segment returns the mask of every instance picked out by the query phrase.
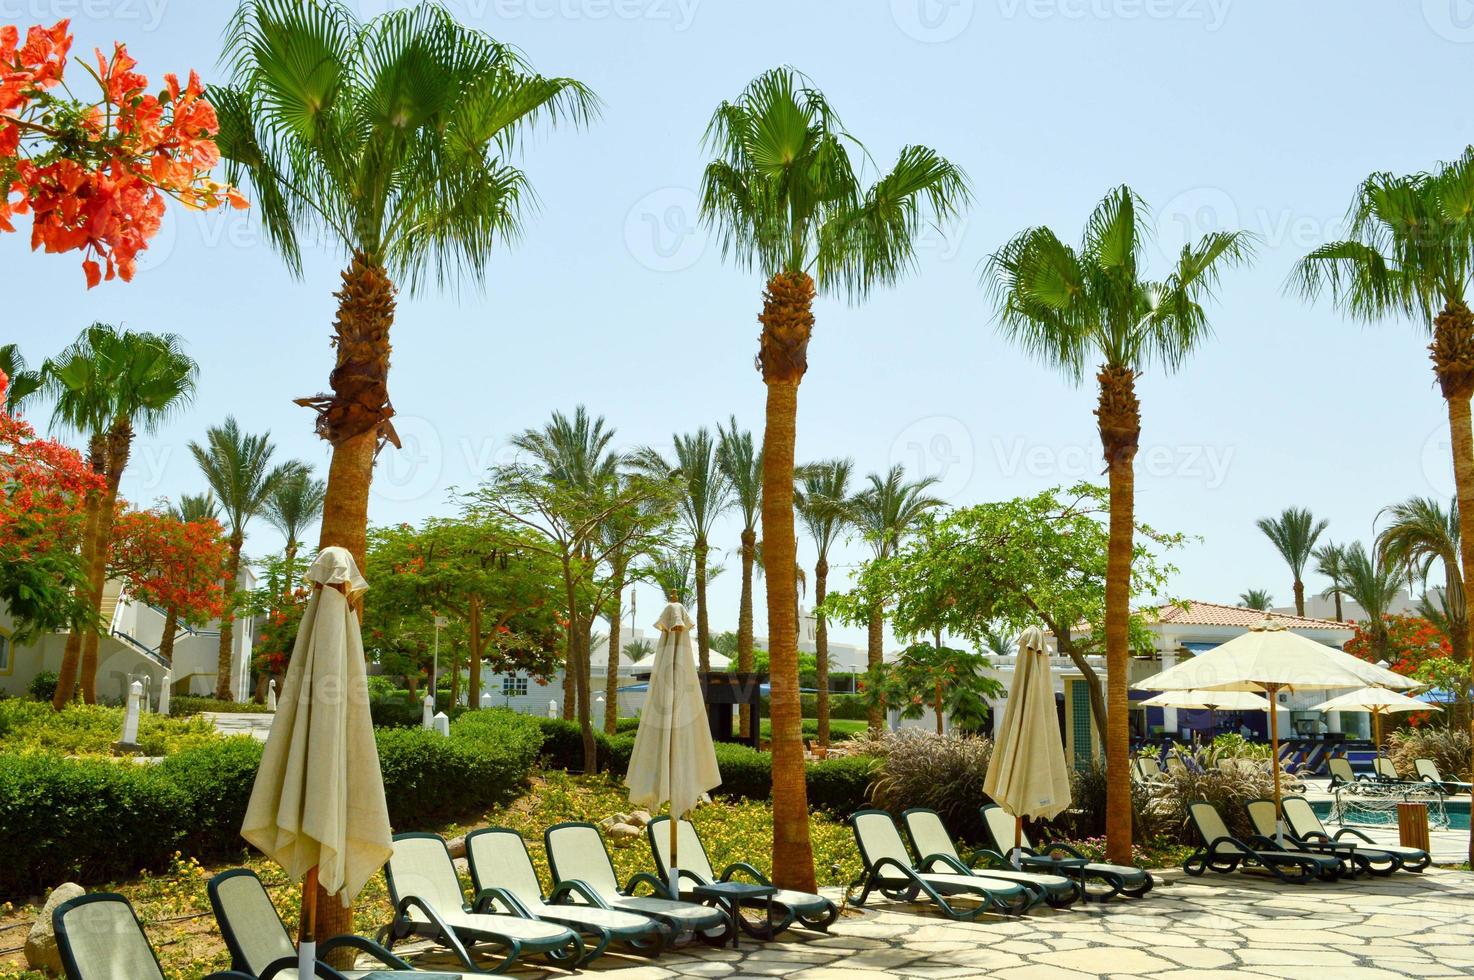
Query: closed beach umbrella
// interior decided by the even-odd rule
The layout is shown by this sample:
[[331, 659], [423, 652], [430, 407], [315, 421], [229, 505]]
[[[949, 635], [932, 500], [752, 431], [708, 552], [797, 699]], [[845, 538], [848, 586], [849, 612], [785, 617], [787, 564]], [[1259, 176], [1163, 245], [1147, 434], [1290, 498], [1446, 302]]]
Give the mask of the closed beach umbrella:
[[1324, 712], [1347, 711], [1361, 711], [1371, 713], [1374, 729], [1374, 740], [1379, 756], [1382, 750], [1381, 729], [1381, 719], [1383, 715], [1392, 713], [1422, 711], [1440, 711], [1437, 706], [1398, 692], [1376, 687], [1367, 687], [1331, 699], [1315, 706], [1311, 710]]
[[[1418, 682], [1297, 634], [1268, 616], [1264, 621], [1222, 645], [1142, 681], [1137, 688], [1156, 691], [1190, 690], [1263, 691], [1273, 705], [1281, 690], [1352, 688], [1376, 685], [1405, 690], [1417, 687]], [[1279, 754], [1278, 711], [1269, 711], [1278, 840], [1284, 840], [1279, 808], [1282, 794]]]
[[282, 867], [293, 878], [303, 878], [303, 939], [299, 953], [299, 977], [314, 976], [317, 884], [347, 906], [392, 854], [391, 832], [368, 703], [364, 651], [355, 607], [367, 586], [348, 550], [331, 546], [320, 553], [306, 574], [313, 587], [298, 634], [242, 828], [242, 836]]
[[1017, 864], [1023, 818], [1052, 818], [1070, 805], [1070, 782], [1057, 716], [1049, 656], [1042, 630], [1030, 627], [1019, 638], [1019, 651], [1001, 725], [995, 736], [995, 741], [982, 791], [1015, 819], [1016, 833], [1014, 859]]
[[694, 625], [685, 607], [674, 601], [666, 606], [655, 624], [660, 638], [625, 782], [633, 804], [654, 810], [664, 803], [670, 803], [670, 889], [672, 897], [679, 897], [677, 834], [680, 818], [692, 809], [706, 792], [718, 786], [721, 782], [690, 633]]

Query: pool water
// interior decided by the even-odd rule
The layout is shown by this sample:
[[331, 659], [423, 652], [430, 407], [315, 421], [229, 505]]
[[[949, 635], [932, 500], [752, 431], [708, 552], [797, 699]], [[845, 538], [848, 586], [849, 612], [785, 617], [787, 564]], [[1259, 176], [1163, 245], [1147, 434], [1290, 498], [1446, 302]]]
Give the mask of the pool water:
[[[1466, 800], [1445, 801], [1444, 805], [1448, 817], [1450, 830], [1470, 830], [1470, 802]], [[1387, 811], [1362, 811], [1353, 812], [1347, 825], [1368, 824], [1395, 825], [1397, 821], [1395, 810]], [[1330, 800], [1312, 801], [1312, 808], [1322, 821], [1329, 821], [1333, 805]]]

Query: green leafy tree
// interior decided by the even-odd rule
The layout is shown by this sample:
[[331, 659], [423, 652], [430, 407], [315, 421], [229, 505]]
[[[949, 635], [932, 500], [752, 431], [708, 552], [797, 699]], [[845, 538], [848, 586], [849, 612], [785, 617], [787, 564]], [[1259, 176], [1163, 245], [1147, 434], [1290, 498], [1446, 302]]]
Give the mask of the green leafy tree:
[[794, 498], [798, 517], [814, 544], [817, 554], [815, 565], [815, 627], [817, 710], [817, 736], [820, 746], [828, 747], [830, 740], [830, 712], [828, 631], [824, 605], [828, 590], [829, 552], [853, 520], [853, 503], [849, 484], [853, 473], [853, 461], [848, 459], [836, 459], [805, 465], [798, 470]]
[[1305, 609], [1303, 575], [1306, 564], [1312, 556], [1317, 541], [1328, 525], [1328, 521], [1315, 519], [1308, 509], [1290, 507], [1284, 510], [1279, 518], [1266, 517], [1258, 519], [1255, 524], [1271, 542], [1290, 568], [1292, 575], [1292, 586], [1297, 616], [1305, 617]]
[[895, 669], [902, 707], [901, 718], [921, 718], [928, 707], [934, 712], [937, 735], [944, 734], [946, 718], [964, 728], [976, 728], [982, 725], [988, 714], [988, 699], [1002, 696], [1005, 687], [997, 680], [984, 672], [988, 665], [985, 657], [980, 654], [922, 642], [909, 645], [897, 657]]
[[208, 91], [219, 118], [218, 144], [232, 185], [247, 187], [270, 240], [294, 275], [301, 275], [303, 239], [333, 242], [348, 254], [334, 324], [335, 365], [328, 380], [332, 392], [298, 400], [318, 413], [317, 431], [332, 447], [320, 543], [346, 546], [361, 564], [365, 558], [368, 497], [375, 455], [384, 440], [397, 445], [387, 384], [397, 288], [481, 280], [494, 253], [518, 235], [531, 190], [527, 176], [508, 159], [539, 122], [585, 124], [596, 110], [596, 98], [579, 81], [537, 75], [512, 47], [462, 25], [440, 4], [421, 3], [360, 22], [348, 6], [333, 0], [244, 0], [226, 33], [224, 59], [231, 81]]
[[1095, 411], [1111, 493], [1112, 547], [1104, 630], [1109, 689], [1106, 834], [1108, 859], [1128, 863], [1131, 855], [1131, 796], [1127, 690], [1130, 646], [1130, 590], [1134, 521], [1134, 460], [1140, 440], [1141, 414], [1135, 385], [1139, 375], [1153, 363], [1169, 373], [1179, 367], [1210, 334], [1205, 302], [1211, 295], [1223, 269], [1249, 260], [1252, 239], [1243, 232], [1217, 232], [1185, 245], [1163, 280], [1146, 279], [1143, 258], [1151, 225], [1146, 205], [1124, 184], [1110, 191], [1087, 221], [1079, 247], [1068, 246], [1047, 227], [1025, 229], [989, 258], [984, 276], [1003, 332], [1024, 350], [1079, 382], [1092, 361], [1097, 365], [1098, 405]]

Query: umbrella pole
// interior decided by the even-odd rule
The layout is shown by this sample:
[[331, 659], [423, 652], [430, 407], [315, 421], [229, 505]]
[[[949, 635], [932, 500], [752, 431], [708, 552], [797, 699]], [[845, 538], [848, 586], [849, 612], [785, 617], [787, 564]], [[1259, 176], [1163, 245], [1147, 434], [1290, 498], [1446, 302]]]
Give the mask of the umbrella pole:
[[1281, 777], [1279, 761], [1279, 743], [1277, 693], [1279, 685], [1266, 685], [1266, 691], [1269, 695], [1270, 707], [1269, 723], [1272, 747], [1271, 759], [1276, 820], [1276, 843], [1283, 846], [1284, 835], [1283, 820], [1281, 808]]
[[[670, 881], [669, 885], [670, 899], [674, 901], [680, 901], [680, 888], [678, 854], [678, 822], [680, 815], [675, 812], [673, 798], [670, 804]], [[670, 708], [674, 708], [677, 698], [677, 677], [679, 644], [673, 640], [671, 649], [670, 690]], [[668, 780], [673, 781], [675, 770], [675, 719], [673, 710], [669, 714], [668, 747]]]
[[1380, 759], [1382, 752], [1382, 744], [1380, 719], [1381, 715], [1378, 710], [1371, 710], [1375, 754]]
[[1022, 816], [1016, 816], [1015, 821], [1015, 836], [1014, 847], [1012, 855], [1012, 863], [1016, 869], [1021, 868], [1022, 848], [1022, 840], [1023, 820]]
[[307, 873], [304, 879], [302, 897], [302, 920], [303, 924], [302, 937], [299, 943], [298, 970], [298, 977], [309, 978], [315, 976], [316, 944], [316, 921], [319, 868], [315, 864]]

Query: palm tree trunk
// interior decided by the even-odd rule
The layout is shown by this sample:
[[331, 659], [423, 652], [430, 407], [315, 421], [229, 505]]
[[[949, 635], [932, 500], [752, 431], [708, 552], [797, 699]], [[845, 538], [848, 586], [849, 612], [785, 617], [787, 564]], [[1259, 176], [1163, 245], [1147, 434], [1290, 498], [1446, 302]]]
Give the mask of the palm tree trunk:
[[1098, 424], [1108, 471], [1110, 509], [1105, 614], [1107, 677], [1107, 810], [1106, 814], [1107, 860], [1123, 864], [1130, 863], [1132, 847], [1132, 802], [1129, 769], [1128, 679], [1129, 661], [1129, 611], [1134, 525], [1134, 458], [1139, 443], [1140, 423], [1139, 403], [1134, 392], [1135, 374], [1129, 367], [1103, 366], [1098, 374], [1099, 390]]
[[233, 627], [234, 619], [234, 601], [237, 585], [243, 539], [243, 535], [237, 532], [232, 534], [229, 542], [230, 550], [223, 592], [224, 612], [220, 620], [219, 643], [217, 658], [217, 683], [215, 693], [216, 700], [227, 701], [231, 699]]
[[[59, 712], [71, 701], [75, 693], [80, 669], [84, 627], [94, 629], [95, 623], [84, 624], [74, 624], [67, 637], [58, 674], [58, 683], [53, 696], [53, 709]], [[93, 566], [97, 535], [97, 526], [105, 491], [95, 490], [88, 493], [84, 502], [84, 518], [83, 533], [80, 549], [82, 567], [90, 570]], [[106, 478], [107, 458], [105, 436], [96, 433], [89, 441], [88, 466], [93, 472]]]
[[[1468, 609], [1467, 588], [1474, 577], [1474, 429], [1471, 425], [1471, 397], [1474, 393], [1474, 314], [1465, 303], [1456, 301], [1448, 304], [1435, 319], [1430, 355], [1447, 406], [1457, 500], [1459, 508], [1460, 563], [1465, 594], [1464, 608]], [[1469, 724], [1462, 705], [1455, 705], [1451, 725]], [[1466, 641], [1461, 652], [1450, 639], [1453, 655], [1467, 662], [1470, 652]], [[1470, 855], [1474, 862], [1474, 832], [1471, 832]]]
[[695, 583], [697, 606], [697, 630], [699, 671], [703, 674], [710, 673], [710, 644], [709, 621], [707, 606], [707, 564], [709, 545], [704, 535], [697, 535], [694, 545]]
[[[745, 527], [741, 535], [741, 590], [737, 638], [738, 672], [751, 673], [754, 667], [753, 648], [753, 573], [756, 551], [756, 532]], [[741, 735], [744, 739], [751, 738], [754, 722], [754, 707], [748, 703], [740, 708]]]
[[1293, 593], [1297, 616], [1304, 618], [1306, 614], [1305, 607], [1305, 593], [1303, 581], [1297, 577], [1293, 583]]
[[480, 596], [472, 594], [468, 602], [468, 620], [470, 639], [468, 674], [468, 692], [467, 705], [470, 710], [476, 710], [480, 708], [481, 682], [482, 641], [480, 607]]
[[609, 735], [616, 734], [618, 718], [618, 673], [622, 636], [622, 595], [624, 584], [624, 572], [622, 555], [611, 556], [614, 578], [608, 611], [609, 625], [605, 687], [605, 703], [602, 724], [604, 732]]
[[1333, 594], [1334, 600], [1335, 618], [1339, 623], [1344, 621], [1342, 598], [1341, 592], [1337, 589]]
[[[129, 458], [133, 432], [130, 420], [120, 417], [114, 422], [107, 436], [107, 491], [98, 514], [96, 535], [89, 578], [94, 613], [100, 615], [113, 527], [115, 519], [121, 477]], [[84, 701], [89, 704], [96, 704], [96, 682], [100, 637], [98, 631], [93, 630], [83, 634], [81, 660], [81, 685]], [[109, 624], [98, 623], [99, 630]]]
[[[867, 666], [873, 671], [883, 665], [883, 615], [880, 606], [876, 605], [870, 609], [867, 627]], [[868, 727], [873, 731], [879, 731], [884, 725], [884, 711], [878, 704], [872, 704], [868, 710]]]
[[822, 611], [827, 592], [828, 562], [822, 554], [815, 565], [815, 587], [816, 609], [815, 637], [817, 740], [819, 745], [827, 749], [830, 739], [830, 721], [829, 660], [827, 644], [827, 624]]
[[797, 657], [796, 562], [793, 492], [797, 391], [806, 367], [806, 350], [812, 327], [813, 280], [804, 273], [780, 273], [770, 278], [764, 297], [759, 362], [767, 389], [763, 459], [762, 532], [765, 554], [771, 683], [772, 779], [774, 838], [772, 861], [774, 883], [781, 888], [815, 892], [816, 884], [810, 835]]

